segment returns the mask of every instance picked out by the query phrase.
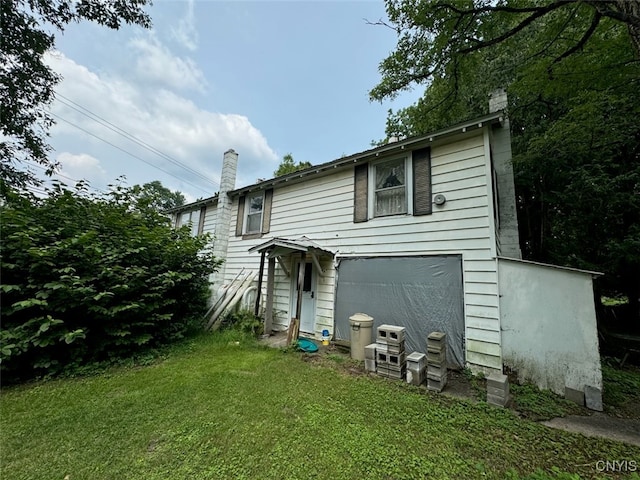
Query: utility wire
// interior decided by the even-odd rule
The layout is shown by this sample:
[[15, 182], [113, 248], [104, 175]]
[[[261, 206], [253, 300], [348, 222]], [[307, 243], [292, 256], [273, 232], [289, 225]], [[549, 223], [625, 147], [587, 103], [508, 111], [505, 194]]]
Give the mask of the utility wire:
[[219, 186], [218, 182], [212, 180], [200, 172], [190, 167], [184, 163], [178, 160], [173, 158], [131, 134], [100, 116], [94, 113], [85, 107], [77, 103], [61, 94], [57, 93], [56, 98], [64, 105], [84, 115], [112, 131], [122, 136], [177, 166], [206, 181]]
[[[58, 172], [54, 172], [53, 175], [64, 178], [73, 182], [77, 184], [82, 180], [75, 179]], [[41, 165], [28, 161], [25, 162], [31, 167], [34, 167], [45, 171], [48, 169]], [[94, 187], [89, 184], [87, 186], [91, 189], [97, 192], [103, 193], [107, 193], [107, 191]]]
[[129, 155], [145, 163], [150, 166], [159, 170], [168, 175], [192, 186], [203, 192], [205, 192], [209, 195], [212, 194], [201, 187], [193, 183], [178, 177], [164, 169], [146, 160], [141, 157], [130, 152], [99, 136], [81, 127], [74, 123], [69, 121], [64, 118], [53, 112], [49, 112], [50, 114], [76, 128], [95, 138], [104, 142], [128, 155]]

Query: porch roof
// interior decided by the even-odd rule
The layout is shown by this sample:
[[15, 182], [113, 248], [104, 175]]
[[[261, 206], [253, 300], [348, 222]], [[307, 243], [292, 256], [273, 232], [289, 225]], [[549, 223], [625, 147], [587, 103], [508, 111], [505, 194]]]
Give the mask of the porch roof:
[[275, 237], [268, 241], [248, 249], [249, 253], [258, 252], [260, 253], [267, 252], [270, 257], [277, 257], [297, 253], [308, 252], [320, 256], [328, 256], [333, 257], [334, 253], [304, 236], [297, 239], [290, 239]]

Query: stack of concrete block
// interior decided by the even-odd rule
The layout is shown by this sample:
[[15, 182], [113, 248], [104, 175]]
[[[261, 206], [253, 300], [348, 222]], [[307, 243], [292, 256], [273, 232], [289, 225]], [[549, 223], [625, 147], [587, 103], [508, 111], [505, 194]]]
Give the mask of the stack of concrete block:
[[414, 352], [406, 357], [407, 367], [406, 379], [408, 383], [418, 386], [424, 384], [426, 373], [426, 354], [418, 352]]
[[505, 406], [509, 400], [509, 386], [508, 377], [501, 373], [493, 372], [487, 378], [487, 402], [490, 404], [501, 407]]
[[376, 370], [378, 375], [390, 378], [399, 379], [404, 379], [406, 371], [405, 338], [405, 328], [393, 325], [388, 325], [384, 324], [377, 328], [376, 349]]
[[365, 346], [365, 371], [370, 372], [376, 373], [376, 343]]
[[441, 392], [446, 385], [447, 381], [446, 338], [446, 334], [442, 332], [433, 332], [427, 336], [427, 388], [432, 391]]

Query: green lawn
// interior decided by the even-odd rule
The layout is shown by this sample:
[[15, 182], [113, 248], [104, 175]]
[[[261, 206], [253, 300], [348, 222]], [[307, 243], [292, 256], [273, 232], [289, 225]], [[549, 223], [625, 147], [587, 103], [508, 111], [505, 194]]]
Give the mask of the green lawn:
[[399, 382], [349, 374], [339, 362], [328, 360], [320, 364], [303, 361], [299, 354], [258, 347], [242, 340], [238, 346], [226, 336], [204, 336], [174, 349], [166, 359], [152, 366], [117, 370], [87, 378], [59, 380], [6, 389], [1, 394], [1, 437], [0, 478], [5, 479], [288, 479], [428, 479], [518, 478], [513, 472], [525, 477], [538, 470], [551, 471], [553, 467], [589, 478], [596, 477], [595, 463], [600, 460], [640, 460], [640, 449], [621, 444], [552, 430], [500, 409], [428, 393]]

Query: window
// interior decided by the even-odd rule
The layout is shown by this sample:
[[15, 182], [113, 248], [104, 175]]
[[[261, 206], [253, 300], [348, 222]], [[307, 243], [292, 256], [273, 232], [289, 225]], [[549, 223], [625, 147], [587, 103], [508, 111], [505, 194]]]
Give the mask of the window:
[[374, 216], [383, 216], [401, 214], [407, 213], [406, 176], [405, 159], [404, 158], [373, 165], [374, 173]]
[[428, 147], [415, 150], [407, 157], [384, 160], [380, 162], [369, 164], [365, 163], [354, 166], [354, 223], [366, 222], [371, 218], [376, 217], [407, 214], [414, 216], [432, 214], [431, 166], [430, 151]]
[[179, 226], [190, 225], [191, 229], [191, 235], [196, 236], [202, 233], [204, 220], [205, 208], [203, 207], [202, 209], [187, 211], [181, 213], [179, 221]]
[[263, 207], [263, 202], [264, 198], [262, 192], [257, 195], [249, 196], [247, 198], [246, 210], [247, 212], [245, 233], [249, 234], [252, 233], [257, 233], [261, 231]]
[[263, 191], [249, 193], [238, 198], [238, 207], [236, 221], [236, 236], [259, 236], [269, 232], [270, 227], [271, 207], [273, 195], [273, 189], [267, 189]]

